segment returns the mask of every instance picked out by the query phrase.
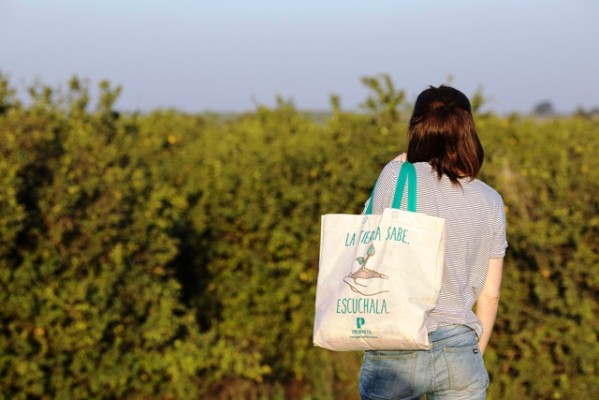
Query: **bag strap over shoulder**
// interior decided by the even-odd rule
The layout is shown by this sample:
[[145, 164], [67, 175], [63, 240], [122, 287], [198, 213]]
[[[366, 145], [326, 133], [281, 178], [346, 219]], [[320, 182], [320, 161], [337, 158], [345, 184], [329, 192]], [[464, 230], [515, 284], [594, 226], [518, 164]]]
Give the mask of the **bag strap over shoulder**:
[[[416, 171], [414, 165], [408, 162], [403, 162], [399, 174], [397, 181], [395, 193], [392, 205], [392, 208], [396, 209], [400, 209], [406, 182], [408, 185], [408, 193], [407, 210], [411, 212], [416, 212], [417, 200], [417, 180]], [[377, 182], [376, 182], [373, 188], [370, 200], [365, 212], [366, 216], [372, 213], [372, 207], [376, 190]]]
[[408, 195], [407, 210], [411, 212], [416, 212], [417, 194], [417, 180], [416, 171], [414, 165], [408, 162], [403, 162], [398, 179], [395, 193], [392, 208], [399, 209], [401, 205], [404, 190], [406, 182], [408, 183]]

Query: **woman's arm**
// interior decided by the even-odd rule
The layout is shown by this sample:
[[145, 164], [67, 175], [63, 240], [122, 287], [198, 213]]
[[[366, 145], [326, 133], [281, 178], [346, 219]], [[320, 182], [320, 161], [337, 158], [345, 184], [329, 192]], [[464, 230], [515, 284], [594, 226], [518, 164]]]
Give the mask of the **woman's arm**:
[[488, 344], [492, 332], [496, 317], [500, 295], [500, 289], [502, 277], [503, 262], [503, 258], [490, 259], [487, 275], [481, 293], [476, 303], [476, 314], [483, 326], [483, 333], [479, 340], [479, 346], [483, 355]]

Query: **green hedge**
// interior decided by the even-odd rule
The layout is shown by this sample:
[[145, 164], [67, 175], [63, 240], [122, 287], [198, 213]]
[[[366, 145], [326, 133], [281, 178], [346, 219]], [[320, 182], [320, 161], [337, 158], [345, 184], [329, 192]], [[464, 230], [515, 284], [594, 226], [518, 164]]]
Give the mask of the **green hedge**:
[[[26, 103], [18, 97], [7, 78], [0, 74], [0, 396], [7, 399], [100, 398], [129, 399], [284, 399], [358, 399], [357, 380], [361, 358], [360, 353], [334, 353], [312, 347], [311, 338], [321, 214], [333, 212], [359, 212], [381, 167], [405, 147], [405, 127], [410, 105], [386, 76], [363, 79], [372, 94], [364, 101], [365, 113], [342, 112], [338, 98], [331, 98], [331, 113], [321, 123], [281, 99], [273, 109], [260, 106], [250, 113], [226, 117], [208, 114], [192, 115], [167, 109], [139, 115], [119, 113], [114, 106], [121, 89], [102, 81], [97, 102], [91, 105], [89, 88], [74, 77], [63, 91], [39, 85], [32, 86]], [[507, 209], [509, 246], [498, 322], [486, 359], [492, 379], [489, 398], [578, 398], [596, 394], [599, 386], [598, 309], [599, 267], [599, 121], [590, 117], [559, 117], [541, 120], [523, 116], [477, 115], [477, 124], [487, 155], [481, 177], [502, 192]], [[483, 97], [475, 93], [477, 109]]]

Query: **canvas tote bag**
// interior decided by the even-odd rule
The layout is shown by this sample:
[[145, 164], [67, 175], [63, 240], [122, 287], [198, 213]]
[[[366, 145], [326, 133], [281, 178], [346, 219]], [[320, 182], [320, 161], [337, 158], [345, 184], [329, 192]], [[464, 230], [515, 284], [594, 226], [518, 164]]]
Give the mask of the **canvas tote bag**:
[[[317, 284], [313, 341], [315, 346], [338, 351], [401, 349], [429, 349], [428, 333], [424, 323], [425, 317], [436, 304], [440, 289], [444, 263], [445, 227], [444, 219], [416, 212], [416, 171], [412, 164], [403, 162], [399, 175], [392, 208], [388, 208], [380, 215], [371, 215], [375, 189], [365, 215], [329, 214], [322, 216], [319, 268]], [[399, 210], [406, 182], [408, 182], [408, 211]]]

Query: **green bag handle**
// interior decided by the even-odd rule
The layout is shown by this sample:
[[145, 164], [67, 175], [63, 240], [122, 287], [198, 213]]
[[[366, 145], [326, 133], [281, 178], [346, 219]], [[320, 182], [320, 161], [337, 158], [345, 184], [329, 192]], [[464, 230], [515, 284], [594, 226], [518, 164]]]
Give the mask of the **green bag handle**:
[[[408, 183], [408, 195], [407, 210], [410, 212], [416, 212], [417, 198], [417, 180], [416, 171], [414, 165], [408, 162], [403, 162], [400, 171], [396, 186], [396, 190], [394, 196], [392, 208], [396, 209], [400, 208], [406, 183]], [[369, 203], [365, 212], [366, 216], [372, 214], [372, 205], [374, 201], [374, 197], [377, 181], [374, 185]]]

